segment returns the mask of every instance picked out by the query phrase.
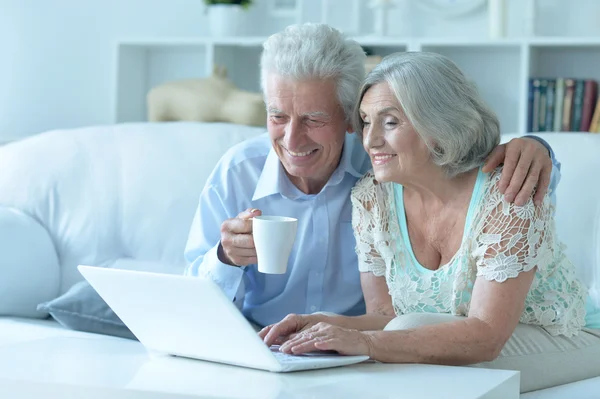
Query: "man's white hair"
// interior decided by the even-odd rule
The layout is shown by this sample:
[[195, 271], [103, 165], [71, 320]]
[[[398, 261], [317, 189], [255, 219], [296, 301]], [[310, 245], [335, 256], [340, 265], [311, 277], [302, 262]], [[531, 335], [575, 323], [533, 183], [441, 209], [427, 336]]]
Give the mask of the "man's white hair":
[[263, 45], [263, 51], [261, 57], [261, 86], [266, 99], [267, 89], [267, 79], [270, 74], [275, 74], [282, 77], [297, 81], [317, 79], [324, 80], [332, 79], [336, 85], [338, 99], [343, 109], [347, 120], [350, 120], [361, 83], [365, 76], [365, 52], [357, 42], [344, 36], [341, 32], [325, 24], [306, 23], [289, 26], [282, 31], [269, 37]]
[[444, 168], [448, 175], [452, 177], [483, 165], [487, 156], [500, 142], [500, 128], [497, 116], [485, 103], [479, 94], [475, 85], [468, 81], [456, 64], [446, 57], [436, 53], [420, 52], [394, 53], [386, 57], [367, 76], [361, 89], [353, 116], [354, 126], [358, 134], [362, 135], [363, 125], [359, 110], [360, 103], [366, 91], [374, 85], [385, 82], [389, 85], [408, 119], [416, 131], [428, 146], [434, 163]]

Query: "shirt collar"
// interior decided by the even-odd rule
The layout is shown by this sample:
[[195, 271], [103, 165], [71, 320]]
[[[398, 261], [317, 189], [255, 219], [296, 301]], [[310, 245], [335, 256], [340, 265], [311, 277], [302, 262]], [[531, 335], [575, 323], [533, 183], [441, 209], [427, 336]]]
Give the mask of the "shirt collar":
[[[272, 147], [269, 152], [257, 184], [252, 200], [254, 201], [275, 194], [280, 194], [286, 197], [298, 197], [293, 193], [298, 190], [289, 180], [275, 150]], [[325, 187], [339, 184], [347, 173], [359, 179], [363, 175], [358, 168], [353, 164], [353, 160], [359, 163], [364, 160], [364, 151], [354, 134], [346, 134], [340, 163], [330, 178]]]

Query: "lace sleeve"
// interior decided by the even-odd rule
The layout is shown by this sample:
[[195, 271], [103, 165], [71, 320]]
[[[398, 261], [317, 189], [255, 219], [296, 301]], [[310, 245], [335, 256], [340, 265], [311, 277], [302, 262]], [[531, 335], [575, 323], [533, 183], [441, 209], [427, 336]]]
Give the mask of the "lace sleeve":
[[519, 206], [506, 202], [498, 189], [500, 177], [500, 171], [495, 171], [491, 177], [488, 194], [482, 206], [486, 208], [481, 221], [480, 227], [477, 231], [476, 251], [477, 265], [477, 276], [482, 276], [489, 281], [503, 282], [509, 278], [515, 278], [523, 271], [527, 272], [537, 267], [539, 272], [545, 272], [553, 259], [554, 239], [552, 224], [552, 204], [547, 194], [539, 207], [533, 204], [532, 196], [524, 206]]
[[355, 250], [358, 257], [358, 267], [360, 272], [371, 272], [376, 276], [385, 276], [386, 268], [385, 262], [375, 248], [376, 235], [378, 223], [378, 216], [381, 210], [377, 196], [378, 183], [372, 173], [367, 173], [355, 186], [352, 191], [351, 197], [352, 207], [352, 223], [356, 244]]

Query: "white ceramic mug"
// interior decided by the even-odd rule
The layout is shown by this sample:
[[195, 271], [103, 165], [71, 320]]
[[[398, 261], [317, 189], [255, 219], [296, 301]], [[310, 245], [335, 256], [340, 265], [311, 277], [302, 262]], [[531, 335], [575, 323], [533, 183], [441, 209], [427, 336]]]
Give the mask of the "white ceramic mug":
[[297, 228], [297, 219], [288, 217], [276, 216], [258, 216], [253, 218], [253, 237], [257, 255], [258, 271], [263, 273], [276, 274], [282, 274], [286, 272], [289, 256], [295, 240]]

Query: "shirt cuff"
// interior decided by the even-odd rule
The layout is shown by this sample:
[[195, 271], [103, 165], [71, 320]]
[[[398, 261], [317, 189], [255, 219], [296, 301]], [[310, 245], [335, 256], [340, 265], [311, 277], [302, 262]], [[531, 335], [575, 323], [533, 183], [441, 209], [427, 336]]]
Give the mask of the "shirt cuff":
[[215, 283], [220, 286], [222, 290], [229, 299], [233, 301], [236, 296], [239, 287], [242, 281], [244, 270], [243, 268], [229, 265], [224, 263], [219, 260], [217, 253], [220, 243], [219, 243], [206, 253], [198, 271], [199, 276], [211, 279]]

